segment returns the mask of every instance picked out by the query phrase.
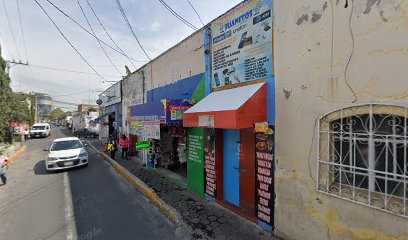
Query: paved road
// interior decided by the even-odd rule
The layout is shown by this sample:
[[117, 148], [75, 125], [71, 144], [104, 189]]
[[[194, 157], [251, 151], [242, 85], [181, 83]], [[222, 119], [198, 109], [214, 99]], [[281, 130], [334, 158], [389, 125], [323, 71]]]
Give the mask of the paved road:
[[53, 138], [63, 137], [66, 135], [59, 129], [54, 129], [51, 137], [44, 139], [33, 139], [28, 142], [26, 151], [14, 160], [11, 165], [8, 184], [0, 187], [0, 239], [4, 240], [49, 239], [79, 239], [83, 240], [100, 239], [180, 239], [184, 234], [170, 222], [138, 192], [113, 171], [109, 165], [92, 149], [88, 149], [90, 160], [89, 167], [50, 174], [45, 171], [44, 160], [47, 153], [41, 150], [48, 146]]

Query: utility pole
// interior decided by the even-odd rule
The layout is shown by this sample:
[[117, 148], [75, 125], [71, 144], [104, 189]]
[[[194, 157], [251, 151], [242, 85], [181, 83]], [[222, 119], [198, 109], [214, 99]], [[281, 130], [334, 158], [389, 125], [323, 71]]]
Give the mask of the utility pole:
[[[25, 63], [20, 60], [21, 61], [17, 62], [13, 60], [11, 61], [7, 60], [6, 63], [7, 61], [6, 68], [6, 74], [9, 75], [10, 75], [10, 68], [15, 66], [18, 65], [22, 65], [29, 66], [28, 61]], [[22, 90], [21, 85], [21, 78], [19, 84], [20, 91]]]

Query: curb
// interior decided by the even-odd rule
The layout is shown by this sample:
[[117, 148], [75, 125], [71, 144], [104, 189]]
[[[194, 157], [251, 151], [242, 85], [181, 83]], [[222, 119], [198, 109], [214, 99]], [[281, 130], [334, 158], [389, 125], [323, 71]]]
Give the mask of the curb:
[[27, 146], [25, 145], [23, 145], [23, 146], [14, 151], [14, 153], [10, 156], [8, 158], [10, 162], [11, 163], [14, 158], [15, 158], [23, 152], [25, 151]]
[[104, 158], [114, 169], [118, 173], [123, 177], [134, 187], [147, 198], [171, 221], [178, 227], [185, 224], [183, 220], [181, 216], [175, 209], [170, 206], [157, 196], [154, 190], [149, 187], [141, 180], [135, 176], [115, 161], [113, 160], [106, 154], [97, 149], [92, 143], [88, 142], [89, 146], [90, 146]]

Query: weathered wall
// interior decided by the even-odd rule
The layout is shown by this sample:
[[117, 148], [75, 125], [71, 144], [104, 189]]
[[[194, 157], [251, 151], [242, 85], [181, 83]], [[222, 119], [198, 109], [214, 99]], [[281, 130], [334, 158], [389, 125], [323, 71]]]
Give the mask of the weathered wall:
[[145, 93], [149, 90], [173, 83], [179, 80], [193, 76], [205, 72], [204, 55], [204, 29], [201, 29], [164, 53], [149, 63], [144, 67], [145, 81], [146, 85]]
[[277, 195], [276, 210], [276, 231], [289, 239], [408, 239], [408, 219], [400, 217], [316, 192], [316, 157], [317, 139], [315, 122], [319, 117], [332, 110], [350, 105], [367, 102], [388, 103], [406, 103], [408, 99], [408, 1], [404, 0], [292, 0], [288, 1], [274, 1], [275, 34], [274, 56], [276, 75], [276, 100], [277, 112], [276, 133], [277, 151], [276, 190]]

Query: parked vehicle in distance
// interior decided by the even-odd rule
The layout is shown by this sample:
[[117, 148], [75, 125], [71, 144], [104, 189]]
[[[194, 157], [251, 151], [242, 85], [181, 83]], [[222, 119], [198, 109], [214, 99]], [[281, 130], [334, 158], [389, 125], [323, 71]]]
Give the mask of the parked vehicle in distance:
[[74, 132], [74, 135], [79, 138], [81, 137], [88, 138], [95, 138], [99, 137], [99, 134], [97, 132], [93, 131], [90, 130], [86, 128], [81, 128], [83, 129], [80, 129]]
[[54, 140], [51, 145], [49, 149], [44, 149], [44, 151], [48, 151], [48, 157], [45, 162], [46, 170], [49, 171], [59, 170], [88, 165], [88, 154], [85, 148], [88, 144], [84, 144], [76, 137], [68, 137], [66, 138], [59, 138]]
[[44, 137], [51, 136], [51, 129], [50, 124], [46, 123], [37, 123], [32, 126], [30, 136], [31, 134], [31, 138], [38, 137]]

